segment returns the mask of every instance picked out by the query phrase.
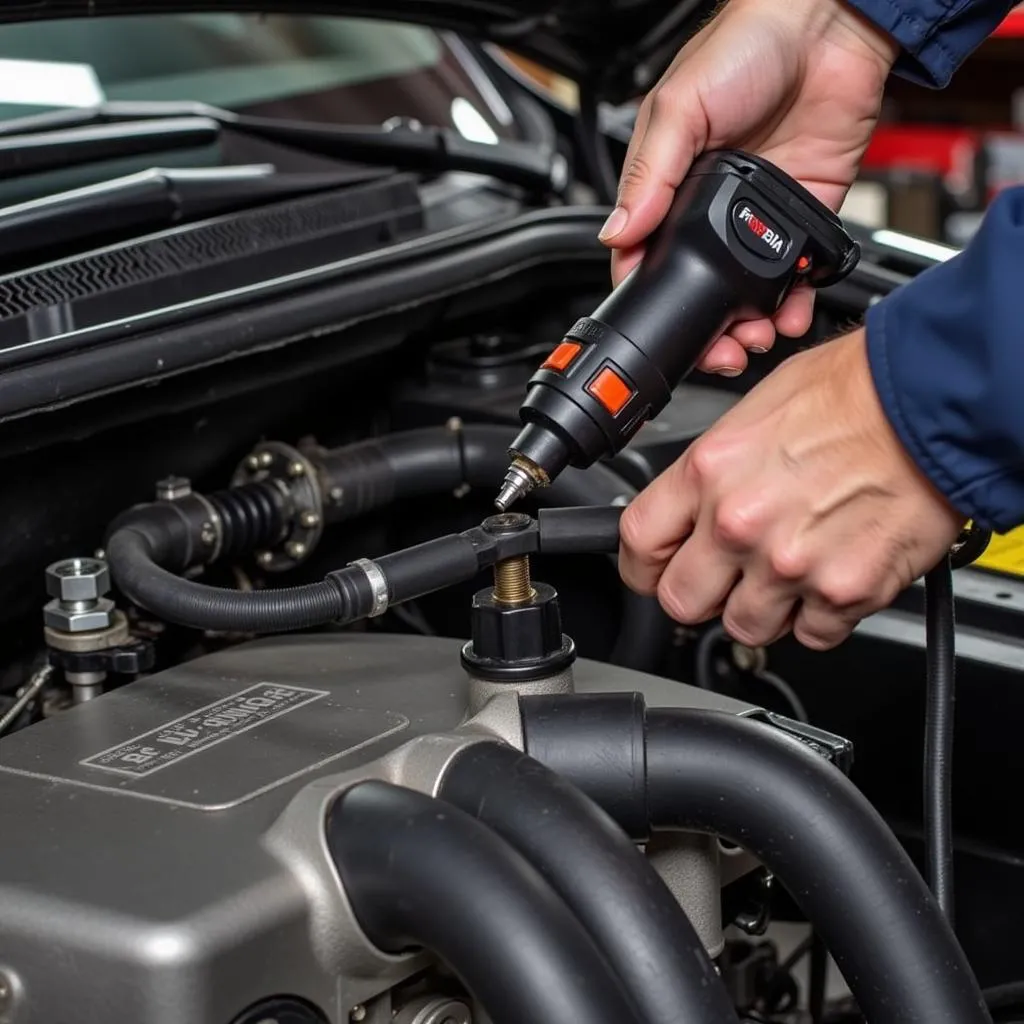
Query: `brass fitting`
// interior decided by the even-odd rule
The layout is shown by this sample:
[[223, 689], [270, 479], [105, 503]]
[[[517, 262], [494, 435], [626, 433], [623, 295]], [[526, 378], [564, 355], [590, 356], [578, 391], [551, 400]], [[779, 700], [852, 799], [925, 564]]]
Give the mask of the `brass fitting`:
[[524, 604], [530, 601], [537, 595], [531, 584], [529, 556], [524, 555], [498, 562], [494, 565], [494, 580], [493, 595], [496, 602], [508, 605]]

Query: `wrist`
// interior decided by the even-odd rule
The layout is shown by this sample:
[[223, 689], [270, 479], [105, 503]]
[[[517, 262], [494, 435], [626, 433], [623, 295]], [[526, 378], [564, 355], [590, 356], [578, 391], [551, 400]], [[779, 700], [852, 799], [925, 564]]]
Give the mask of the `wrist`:
[[875, 63], [883, 80], [887, 77], [900, 52], [899, 44], [885, 31], [868, 18], [852, 3], [842, 0], [788, 0], [783, 5], [776, 0], [732, 0], [732, 4], [738, 6], [745, 4], [767, 8], [775, 16], [789, 20], [800, 35], [825, 40], [850, 50]]
[[866, 54], [870, 54], [877, 62], [882, 73], [887, 76], [899, 55], [900, 49], [899, 45], [893, 37], [864, 15], [854, 4], [843, 0], [833, 0], [828, 6], [835, 8], [832, 26], [833, 30], [843, 34], [855, 45], [861, 46]]

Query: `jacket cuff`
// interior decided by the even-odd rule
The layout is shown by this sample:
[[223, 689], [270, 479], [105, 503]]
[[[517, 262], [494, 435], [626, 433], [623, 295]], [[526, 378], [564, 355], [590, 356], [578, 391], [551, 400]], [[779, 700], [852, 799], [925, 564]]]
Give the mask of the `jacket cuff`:
[[893, 74], [932, 88], [942, 88], [948, 84], [954, 73], [969, 55], [993, 32], [1016, 4], [1016, 0], [845, 0], [849, 5], [893, 38], [900, 48], [900, 54], [893, 66]]
[[1006, 190], [993, 202], [977, 235], [962, 253], [922, 274], [869, 309], [866, 319], [867, 357], [881, 405], [899, 440], [923, 473], [958, 511], [997, 533], [1024, 525], [1024, 347], [1020, 342], [1019, 292], [1024, 273], [1024, 188]]

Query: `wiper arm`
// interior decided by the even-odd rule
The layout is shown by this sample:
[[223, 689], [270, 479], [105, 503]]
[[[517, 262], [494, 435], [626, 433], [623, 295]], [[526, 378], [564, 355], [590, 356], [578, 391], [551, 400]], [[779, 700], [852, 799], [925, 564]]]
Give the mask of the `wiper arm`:
[[[65, 125], [55, 129], [18, 133], [0, 130], [0, 178], [24, 176], [78, 164], [211, 145], [220, 137], [222, 125], [214, 119], [196, 116], [182, 116], [156, 120], [141, 119], [126, 123], [82, 122], [78, 125]], [[0, 124], [0, 129], [9, 128], [9, 123]]]
[[54, 249], [104, 235], [172, 226], [180, 222], [238, 210], [257, 203], [296, 197], [356, 183], [376, 176], [377, 172], [353, 173], [278, 174], [272, 165], [255, 165], [222, 168], [180, 169], [154, 169], [0, 209], [0, 258], [5, 262], [37, 251]]
[[467, 139], [455, 130], [400, 121], [379, 127], [325, 124], [245, 115], [201, 103], [187, 102], [113, 102], [94, 107], [53, 112], [0, 123], [0, 172], [4, 145], [16, 139], [31, 149], [31, 140], [49, 134], [105, 127], [114, 133], [151, 122], [161, 126], [183, 121], [200, 122], [296, 147], [318, 155], [425, 172], [462, 171], [488, 175], [535, 191], [560, 194], [568, 186], [569, 170], [565, 157], [549, 147], [511, 141], [484, 144]]

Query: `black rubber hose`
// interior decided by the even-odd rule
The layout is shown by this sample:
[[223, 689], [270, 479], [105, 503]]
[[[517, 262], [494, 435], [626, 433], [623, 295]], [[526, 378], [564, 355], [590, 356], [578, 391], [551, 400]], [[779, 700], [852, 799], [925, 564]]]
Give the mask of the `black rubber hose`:
[[658, 709], [647, 712], [647, 799], [652, 827], [712, 831], [748, 849], [776, 874], [826, 943], [866, 1019], [874, 1024], [988, 1024], [990, 1018], [968, 962], [933, 896], [900, 844], [868, 801], [841, 772], [803, 744], [762, 723], [723, 713]]
[[458, 754], [444, 776], [437, 794], [493, 829], [539, 870], [587, 929], [618, 974], [646, 1024], [678, 1024], [681, 1020], [707, 1024], [738, 1024], [738, 1018], [711, 961], [688, 918], [654, 868], [606, 813], [569, 783], [518, 750], [496, 743], [479, 743]]
[[493, 1024], [562, 1024], [642, 1024], [616, 976], [580, 922], [534, 867], [495, 833], [469, 815], [426, 795], [373, 780], [349, 789], [331, 808], [326, 827], [327, 843], [355, 917], [372, 944], [391, 955], [423, 947], [443, 960], [481, 1003]]
[[926, 636], [926, 708], [924, 742], [924, 828], [927, 870], [926, 877], [938, 904], [950, 924], [954, 924], [953, 839], [952, 814], [952, 762], [955, 710], [955, 620], [952, 571], [949, 559], [945, 559], [928, 573], [925, 581]]
[[179, 576], [161, 567], [148, 537], [130, 527], [121, 527], [107, 541], [107, 558], [118, 587], [136, 604], [167, 622], [196, 629], [250, 633], [274, 633], [313, 627], [332, 622], [345, 622], [366, 616], [373, 608], [373, 594], [365, 573], [360, 569], [347, 569], [333, 574], [326, 580], [298, 587], [246, 592], [212, 587]]

